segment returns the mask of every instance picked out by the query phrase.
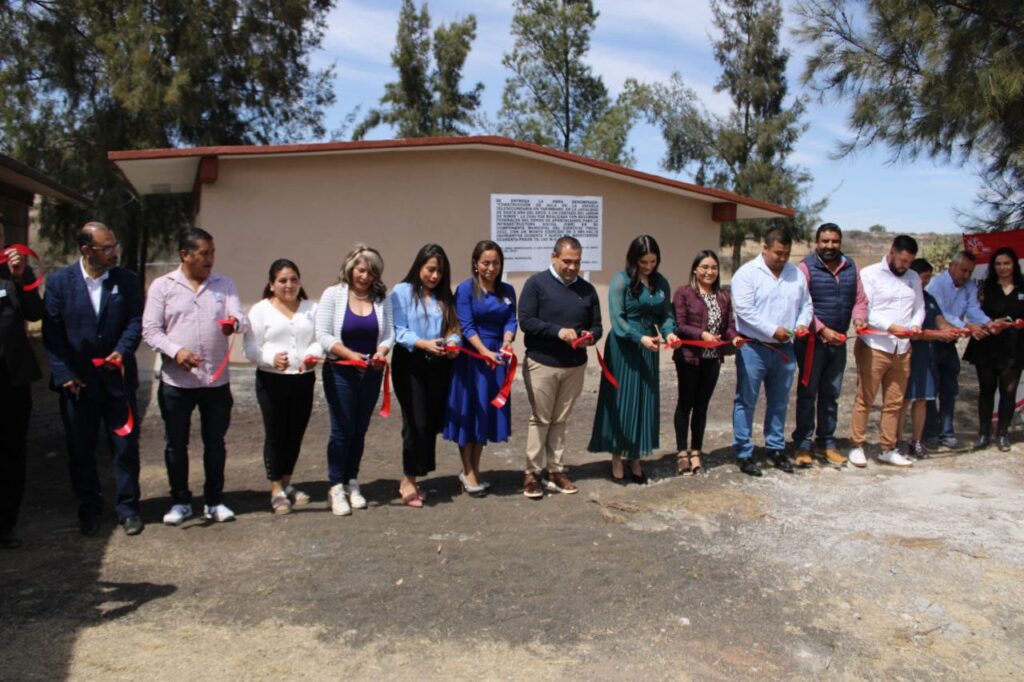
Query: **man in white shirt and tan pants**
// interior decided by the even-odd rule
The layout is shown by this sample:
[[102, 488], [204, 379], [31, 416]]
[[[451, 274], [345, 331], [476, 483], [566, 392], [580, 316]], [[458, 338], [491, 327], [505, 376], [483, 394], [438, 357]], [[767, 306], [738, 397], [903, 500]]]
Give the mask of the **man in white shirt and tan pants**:
[[917, 243], [912, 237], [902, 235], [895, 238], [888, 254], [881, 262], [863, 268], [861, 272], [862, 283], [868, 302], [868, 328], [888, 333], [861, 336], [856, 340], [854, 353], [857, 367], [857, 389], [851, 422], [851, 436], [852, 448], [849, 454], [849, 463], [862, 468], [867, 462], [863, 448], [866, 437], [868, 415], [881, 386], [883, 397], [879, 462], [896, 466], [911, 466], [912, 462], [897, 451], [899, 415], [910, 370], [910, 340], [906, 335], [919, 332], [925, 316], [924, 300], [920, 278], [917, 273], [909, 268], [918, 251]]

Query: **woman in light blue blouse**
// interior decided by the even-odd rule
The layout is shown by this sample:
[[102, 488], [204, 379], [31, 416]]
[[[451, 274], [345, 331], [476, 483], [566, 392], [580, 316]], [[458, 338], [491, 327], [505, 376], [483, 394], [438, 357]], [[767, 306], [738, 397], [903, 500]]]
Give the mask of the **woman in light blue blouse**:
[[416, 508], [423, 507], [426, 495], [417, 485], [417, 479], [435, 470], [436, 437], [442, 428], [451, 373], [451, 358], [455, 356], [444, 351], [445, 344], [457, 344], [459, 328], [450, 283], [449, 261], [443, 249], [435, 244], [428, 244], [421, 248], [404, 279], [394, 287], [391, 297], [396, 340], [392, 362], [395, 393], [402, 408], [403, 472], [399, 492], [404, 504]]

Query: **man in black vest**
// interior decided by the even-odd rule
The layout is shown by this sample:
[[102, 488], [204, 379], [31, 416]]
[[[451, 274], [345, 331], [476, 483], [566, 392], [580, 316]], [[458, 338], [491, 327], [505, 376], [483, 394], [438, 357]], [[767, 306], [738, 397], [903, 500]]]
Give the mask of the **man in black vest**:
[[[27, 266], [25, 257], [14, 249], [0, 250], [7, 262], [0, 265], [0, 479], [3, 483], [3, 493], [0, 497], [0, 547], [14, 550], [23, 544], [14, 531], [25, 487], [27, 433], [31, 407], [31, 382], [41, 378], [40, 370], [26, 333], [25, 322], [40, 320], [43, 314], [43, 303], [36, 288], [25, 289], [34, 282], [34, 275]], [[4, 216], [0, 213], [0, 245], [5, 244], [4, 227]]]
[[519, 297], [518, 322], [525, 335], [526, 357], [523, 375], [531, 408], [528, 431], [524, 494], [527, 498], [540, 499], [547, 491], [570, 494], [578, 490], [566, 474], [562, 459], [568, 417], [583, 388], [587, 359], [587, 348], [603, 336], [599, 297], [594, 287], [579, 276], [582, 258], [582, 247], [576, 238], [565, 236], [556, 242], [548, 269], [533, 275], [526, 282]]
[[842, 233], [838, 224], [826, 223], [817, 227], [814, 251], [797, 265], [807, 279], [814, 310], [813, 331], [816, 335], [811, 369], [806, 368], [807, 337], [796, 340], [796, 353], [800, 372], [797, 390], [796, 425], [793, 435], [796, 466], [807, 467], [812, 464], [812, 440], [817, 416], [817, 428], [814, 454], [829, 465], [842, 466], [847, 460], [836, 447], [835, 432], [837, 424], [838, 404], [847, 357], [844, 337], [852, 321], [856, 330], [865, 327], [867, 317], [867, 301], [856, 264], [842, 253]]

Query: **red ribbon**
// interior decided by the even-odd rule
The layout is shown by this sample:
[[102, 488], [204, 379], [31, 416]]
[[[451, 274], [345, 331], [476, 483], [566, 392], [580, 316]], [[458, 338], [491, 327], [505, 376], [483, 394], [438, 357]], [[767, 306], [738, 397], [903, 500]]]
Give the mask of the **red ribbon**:
[[[215, 371], [211, 376], [210, 383], [217, 381], [225, 371], [229, 362], [233, 346], [233, 338], [229, 337], [229, 343], [227, 352]], [[218, 320], [218, 323], [224, 331], [235, 331], [235, 321], [229, 318]]]
[[501, 355], [507, 358], [508, 363], [504, 382], [499, 392], [491, 401], [491, 405], [498, 409], [503, 408], [506, 404], [509, 397], [518, 364], [518, 360], [514, 353], [507, 348], [502, 350]]
[[[617, 380], [608, 368], [599, 349], [595, 345], [595, 349], [597, 356], [599, 365], [602, 371], [603, 376], [615, 389], [619, 388], [619, 384]], [[571, 345], [574, 351], [581, 346], [593, 338], [593, 334], [589, 331], [583, 331], [580, 337], [573, 341]]]
[[0, 264], [5, 264], [10, 260], [5, 251], [12, 249], [22, 255], [33, 258], [41, 264], [36, 279], [31, 283], [22, 287], [23, 291], [30, 291], [39, 287], [42, 282], [43, 278], [41, 263], [41, 259], [32, 249], [25, 245], [21, 244], [13, 244], [0, 251]]
[[[505, 406], [508, 400], [518, 365], [518, 360], [512, 350], [505, 348], [499, 354], [504, 357], [507, 363], [507, 369], [505, 379], [498, 393], [491, 401], [491, 405], [499, 409]], [[493, 360], [471, 349], [455, 345], [447, 345], [443, 348], [448, 352], [458, 354], [464, 354], [484, 362], [493, 370], [498, 366]]]
[[[124, 365], [122, 359], [109, 360], [102, 358], [93, 358], [92, 363], [96, 368], [105, 367], [117, 367], [120, 371], [123, 385], [127, 394], [127, 388], [124, 373]], [[124, 425], [113, 430], [114, 434], [124, 437], [132, 433], [134, 426], [134, 417], [129, 400], [127, 406], [127, 419]]]
[[[370, 360], [369, 362], [363, 359], [357, 359], [355, 360], [325, 360], [326, 363], [342, 366], [350, 366], [362, 369], [373, 369], [380, 370], [382, 367], [384, 372], [383, 385], [383, 396], [382, 405], [378, 415], [385, 418], [390, 415], [391, 407], [390, 374], [390, 366], [383, 360]], [[308, 356], [305, 361], [308, 362], [312, 356]]]
[[1020, 329], [1024, 328], [1024, 319], [1016, 320], [1009, 319], [1011, 320], [1000, 322], [993, 322], [988, 325], [988, 329], [996, 331], [1008, 328], [1015, 328]]

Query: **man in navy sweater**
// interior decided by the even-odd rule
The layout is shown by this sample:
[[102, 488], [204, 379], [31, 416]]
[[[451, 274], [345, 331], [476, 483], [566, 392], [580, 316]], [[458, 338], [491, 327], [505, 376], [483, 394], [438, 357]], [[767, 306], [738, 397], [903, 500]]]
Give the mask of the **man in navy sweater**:
[[566, 474], [563, 459], [566, 425], [573, 406], [582, 391], [587, 360], [587, 346], [592, 345], [602, 336], [602, 328], [599, 298], [594, 286], [579, 277], [583, 250], [578, 240], [565, 235], [556, 242], [551, 258], [551, 268], [531, 276], [526, 282], [519, 297], [518, 320], [525, 337], [526, 359], [523, 374], [531, 410], [528, 433], [524, 496], [533, 499], [542, 499], [545, 490], [569, 494], [579, 491]]

